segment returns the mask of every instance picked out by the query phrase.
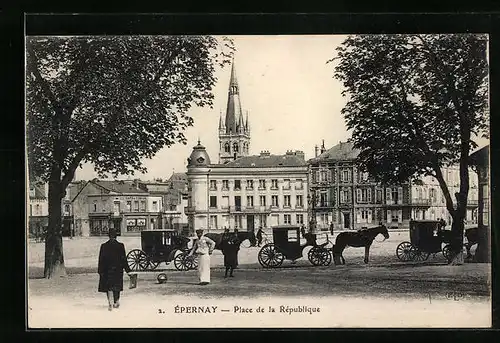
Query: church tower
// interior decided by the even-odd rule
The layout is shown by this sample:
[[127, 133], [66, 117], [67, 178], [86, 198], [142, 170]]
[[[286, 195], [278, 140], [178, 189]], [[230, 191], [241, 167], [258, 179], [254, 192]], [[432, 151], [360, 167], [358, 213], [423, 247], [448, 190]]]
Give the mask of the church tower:
[[249, 155], [250, 137], [250, 128], [248, 118], [248, 111], [244, 117], [242, 110], [235, 68], [234, 60], [233, 58], [228, 94], [227, 106], [224, 121], [221, 114], [219, 122], [219, 163], [224, 164], [237, 158]]

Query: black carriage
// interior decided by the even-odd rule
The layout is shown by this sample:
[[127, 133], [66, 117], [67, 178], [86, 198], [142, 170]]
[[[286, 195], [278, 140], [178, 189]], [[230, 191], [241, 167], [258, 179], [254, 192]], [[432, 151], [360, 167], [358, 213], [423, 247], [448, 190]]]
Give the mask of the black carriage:
[[300, 226], [277, 226], [273, 227], [273, 243], [265, 244], [260, 250], [258, 254], [258, 260], [261, 265], [266, 268], [273, 268], [281, 266], [285, 259], [295, 261], [303, 257], [303, 250], [309, 246], [313, 246], [308, 253], [308, 260], [315, 266], [326, 266], [330, 264], [332, 260], [330, 252], [322, 245], [316, 245], [316, 235], [311, 233], [306, 233], [306, 243], [301, 246], [300, 239]]
[[151, 271], [156, 269], [160, 264], [164, 262], [168, 264], [173, 261], [174, 265], [177, 270], [187, 270], [196, 268], [196, 260], [185, 258], [188, 251], [188, 243], [190, 239], [181, 235], [176, 230], [145, 230], [141, 232], [141, 249], [135, 249], [130, 251], [127, 255], [127, 262], [132, 271]]
[[398, 259], [404, 262], [411, 261], [423, 261], [427, 260], [430, 254], [435, 254], [442, 252], [443, 255], [448, 261], [451, 257], [450, 243], [451, 235], [451, 231], [442, 229], [440, 221], [428, 220], [412, 220], [410, 223], [410, 242], [404, 241], [397, 246], [396, 253]]

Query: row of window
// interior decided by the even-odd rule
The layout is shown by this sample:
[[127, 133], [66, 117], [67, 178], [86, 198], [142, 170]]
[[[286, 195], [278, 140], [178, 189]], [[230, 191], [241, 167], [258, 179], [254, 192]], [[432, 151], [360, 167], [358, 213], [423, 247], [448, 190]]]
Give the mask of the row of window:
[[[258, 197], [258, 205], [254, 201], [255, 196], [247, 196], [245, 207], [263, 206], [267, 206], [267, 196], [262, 195]], [[296, 195], [295, 200], [295, 206], [300, 208], [304, 207], [304, 199], [303, 195]], [[210, 208], [218, 208], [218, 196], [210, 196], [209, 204]], [[280, 207], [279, 196], [277, 195], [271, 195], [271, 201], [270, 205], [273, 207]], [[291, 195], [283, 195], [283, 207], [292, 207], [291, 199]], [[229, 196], [222, 196], [221, 208], [229, 208]], [[234, 196], [234, 207], [241, 207], [241, 196]]]
[[[258, 189], [267, 189], [267, 184], [268, 186], [267, 180], [258, 180]], [[234, 185], [233, 190], [241, 190], [242, 186], [242, 180], [234, 180]], [[291, 179], [284, 179], [282, 189], [291, 189]], [[303, 189], [303, 180], [301, 179], [294, 180], [295, 184], [295, 189]], [[272, 189], [279, 189], [279, 184], [278, 179], [272, 179], [270, 184]], [[246, 180], [246, 189], [250, 190], [254, 189], [254, 180]], [[217, 180], [210, 180], [210, 190], [217, 190]], [[222, 190], [229, 190], [229, 180], [222, 180]]]
[[[147, 212], [146, 205], [146, 201], [142, 200], [138, 200], [134, 201], [126, 201], [126, 212]], [[121, 202], [116, 200], [113, 204], [113, 213], [121, 213]], [[158, 201], [152, 201], [152, 205], [151, 212], [157, 212], [160, 210], [159, 206]], [[91, 212], [98, 212], [98, 204], [95, 200], [91, 206]], [[103, 204], [103, 209], [104, 211], [105, 204]]]
[[[403, 196], [403, 191], [402, 187], [397, 187], [393, 188], [386, 188], [386, 204], [402, 204]], [[356, 191], [356, 203], [372, 203], [372, 189], [368, 188], [357, 188]], [[330, 200], [331, 197], [329, 192], [327, 190], [323, 190], [319, 192], [319, 196], [317, 197], [315, 202], [316, 206], [332, 206], [333, 204]], [[351, 189], [344, 189], [339, 192], [339, 201], [343, 204], [347, 204], [352, 202]], [[383, 203], [383, 193], [382, 189], [375, 189], [375, 203]]]
[[[334, 174], [334, 170], [322, 168], [314, 171], [312, 175], [313, 177], [313, 182], [331, 182]], [[348, 169], [342, 169], [339, 173], [340, 182], [348, 183], [352, 183], [352, 171]], [[366, 182], [369, 178], [369, 174], [366, 172], [360, 172], [358, 176], [358, 182]]]
[[[231, 146], [229, 142], [226, 142], [224, 145], [224, 152], [228, 153], [235, 152], [239, 152], [239, 144], [235, 142], [235, 143], [232, 144], [232, 152], [231, 150]], [[242, 152], [247, 153], [249, 148], [249, 144], [245, 142], [242, 145]]]
[[[304, 224], [304, 214], [286, 214], [280, 215], [276, 214], [271, 216], [272, 225], [278, 225], [282, 224], [289, 225], [300, 225]], [[210, 223], [210, 228], [222, 228], [231, 226], [228, 216], [222, 216], [222, 223], [218, 222], [218, 215], [211, 215], [209, 223]], [[257, 226], [265, 228], [268, 227], [268, 215], [260, 215], [256, 217], [250, 216], [252, 217], [247, 216], [247, 221], [257, 219]], [[243, 215], [235, 215], [233, 218], [234, 222], [233, 224], [235, 228], [243, 228]], [[247, 224], [248, 227], [248, 221]]]

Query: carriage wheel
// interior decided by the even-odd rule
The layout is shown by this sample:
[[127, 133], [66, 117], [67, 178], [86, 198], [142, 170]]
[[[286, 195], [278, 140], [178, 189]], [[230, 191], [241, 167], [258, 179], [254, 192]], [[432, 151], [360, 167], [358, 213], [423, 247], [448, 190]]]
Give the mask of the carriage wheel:
[[431, 253], [424, 252], [414, 246], [413, 245], [410, 252], [412, 255], [412, 260], [419, 262], [422, 261], [426, 261], [428, 258], [430, 254]]
[[399, 260], [406, 262], [410, 261], [413, 259], [411, 251], [413, 246], [410, 242], [403, 242], [398, 245], [396, 250], [396, 254]]
[[184, 258], [188, 256], [187, 255], [186, 253], [181, 253], [177, 255], [173, 260], [175, 268], [179, 271], [184, 271], [188, 270], [186, 265], [184, 262]]
[[442, 252], [443, 256], [445, 257], [448, 262], [450, 262], [453, 256], [452, 249], [451, 251], [451, 246], [452, 245], [448, 244], [443, 247]]
[[273, 268], [278, 267], [282, 264], [284, 259], [284, 255], [276, 248], [274, 244], [267, 244], [261, 248], [258, 254], [258, 260], [261, 265], [266, 268], [270, 267]]
[[184, 263], [186, 266], [187, 270], [194, 270], [198, 268], [198, 260], [197, 255], [194, 254], [190, 256], [187, 256], [187, 253], [184, 259], [183, 258]]
[[127, 261], [128, 265], [132, 271], [142, 271], [147, 270], [150, 264], [149, 258], [147, 257], [146, 253], [139, 249], [134, 249], [127, 254]]
[[309, 251], [308, 256], [308, 258], [311, 263], [315, 266], [326, 266], [330, 265], [332, 261], [332, 257], [330, 253], [327, 249], [320, 247], [314, 247]]

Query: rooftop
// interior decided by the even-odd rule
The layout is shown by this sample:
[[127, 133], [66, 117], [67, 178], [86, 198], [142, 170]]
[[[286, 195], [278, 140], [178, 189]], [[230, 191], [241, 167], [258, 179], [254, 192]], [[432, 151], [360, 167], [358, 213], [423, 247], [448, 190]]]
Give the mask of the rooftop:
[[306, 166], [303, 154], [298, 153], [298, 154], [289, 152], [289, 153], [282, 155], [273, 155], [268, 152], [263, 152], [259, 155], [255, 155], [240, 157], [233, 161], [223, 164], [219, 165], [215, 165], [215, 167], [228, 168], [254, 168], [277, 167], [289, 167]]
[[358, 156], [360, 152], [359, 150], [353, 148], [354, 143], [351, 141], [347, 141], [345, 142], [340, 142], [338, 144], [327, 150], [318, 156], [309, 160], [310, 163], [327, 160], [355, 160]]
[[111, 192], [122, 193], [147, 193], [146, 191], [141, 189], [136, 186], [133, 181], [115, 180], [109, 181], [111, 180], [93, 180], [93, 184], [94, 183]]

